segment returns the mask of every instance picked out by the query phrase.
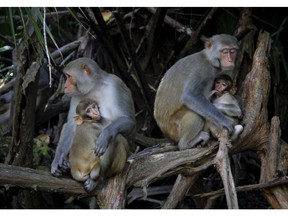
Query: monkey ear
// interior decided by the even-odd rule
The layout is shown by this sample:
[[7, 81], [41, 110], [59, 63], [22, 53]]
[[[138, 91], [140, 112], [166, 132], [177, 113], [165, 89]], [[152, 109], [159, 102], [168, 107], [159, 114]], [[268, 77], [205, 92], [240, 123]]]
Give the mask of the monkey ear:
[[82, 68], [84, 71], [88, 76], [92, 75], [92, 71], [88, 65], [86, 64], [82, 64]]
[[73, 115], [74, 122], [75, 120], [76, 125], [81, 125], [83, 122], [83, 118], [79, 115], [75, 115], [74, 117]]
[[213, 43], [211, 39], [206, 37], [207, 36], [202, 35], [200, 38], [200, 40], [204, 43], [204, 47], [209, 49], [212, 45]]

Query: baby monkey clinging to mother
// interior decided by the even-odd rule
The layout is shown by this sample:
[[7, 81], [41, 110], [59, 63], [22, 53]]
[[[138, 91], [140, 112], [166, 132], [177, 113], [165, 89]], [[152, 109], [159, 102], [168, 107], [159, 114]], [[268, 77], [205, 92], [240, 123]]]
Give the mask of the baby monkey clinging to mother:
[[[229, 119], [233, 121], [234, 127], [234, 131], [231, 135], [230, 139], [233, 141], [237, 139], [243, 130], [243, 126], [239, 124], [241, 118], [243, 114], [242, 111], [242, 103], [241, 98], [234, 96], [236, 89], [233, 85], [233, 81], [230, 76], [225, 74], [221, 74], [216, 78], [214, 83], [214, 87], [209, 96], [209, 98], [213, 105], [220, 111]], [[204, 129], [192, 142], [188, 143], [192, 146], [198, 144], [205, 145], [210, 138], [210, 132], [214, 139], [215, 138], [219, 139], [221, 132], [220, 128], [215, 125], [210, 120], [205, 122]]]
[[69, 160], [72, 177], [78, 181], [84, 182], [84, 188], [89, 192], [93, 190], [101, 181], [108, 177], [110, 177], [122, 171], [126, 162], [129, 149], [127, 140], [120, 134], [117, 135], [116, 139], [111, 142], [108, 148], [102, 156], [96, 156], [94, 152], [95, 142], [98, 138], [103, 128], [99, 121], [105, 121], [105, 119], [101, 119], [101, 115], [96, 102], [97, 101], [87, 98], [80, 101], [76, 108], [76, 114], [73, 118], [77, 126], [76, 127], [72, 147], [69, 153]]

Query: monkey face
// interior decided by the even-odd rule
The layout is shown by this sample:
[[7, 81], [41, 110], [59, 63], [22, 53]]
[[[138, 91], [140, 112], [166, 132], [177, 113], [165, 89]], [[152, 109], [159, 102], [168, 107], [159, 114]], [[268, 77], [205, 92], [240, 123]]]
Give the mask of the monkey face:
[[87, 107], [86, 111], [86, 115], [95, 120], [100, 120], [101, 118], [100, 112], [96, 103], [93, 103]]
[[226, 89], [227, 91], [227, 89], [229, 85], [227, 81], [223, 80], [218, 80], [215, 82], [215, 86], [216, 94], [218, 97], [222, 95], [223, 94]]
[[66, 77], [65, 85], [64, 86], [64, 90], [65, 94], [71, 95], [75, 95], [77, 91], [76, 84], [76, 82], [74, 78], [73, 74], [68, 71], [64, 71], [64, 73]]
[[237, 53], [237, 49], [232, 46], [224, 46], [220, 51], [220, 61], [222, 69], [223, 70], [230, 70], [234, 69], [235, 65], [235, 62]]

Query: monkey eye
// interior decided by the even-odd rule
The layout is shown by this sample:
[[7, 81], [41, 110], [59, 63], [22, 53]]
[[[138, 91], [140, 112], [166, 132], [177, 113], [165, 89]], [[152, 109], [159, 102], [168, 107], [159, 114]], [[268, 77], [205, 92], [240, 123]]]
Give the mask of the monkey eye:
[[237, 50], [235, 48], [231, 48], [231, 49], [226, 48], [219, 51], [223, 54], [228, 54], [228, 53], [232, 54], [236, 53]]

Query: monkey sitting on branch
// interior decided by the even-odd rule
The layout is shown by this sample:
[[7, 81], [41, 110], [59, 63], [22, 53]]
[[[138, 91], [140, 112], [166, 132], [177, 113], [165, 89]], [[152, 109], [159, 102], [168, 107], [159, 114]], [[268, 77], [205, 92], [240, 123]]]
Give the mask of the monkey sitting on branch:
[[[240, 120], [243, 116], [242, 109], [242, 103], [234, 95], [237, 89], [233, 85], [233, 81], [230, 76], [225, 74], [220, 74], [215, 80], [214, 84], [214, 88], [209, 96], [209, 98], [214, 106], [220, 111], [229, 119], [233, 121], [234, 127], [234, 131], [230, 137], [231, 141], [235, 141], [243, 130], [243, 126], [239, 124]], [[189, 144], [194, 145], [199, 143], [204, 146], [210, 138], [210, 132], [213, 137], [219, 139], [221, 132], [217, 126], [210, 121], [206, 121], [203, 131], [199, 133], [199, 136]]]
[[73, 118], [75, 122], [76, 126], [73, 142], [69, 155], [70, 170], [73, 178], [78, 181], [84, 182], [84, 187], [87, 192], [93, 191], [98, 184], [106, 178], [121, 172], [125, 165], [129, 149], [127, 140], [120, 134], [117, 135], [116, 139], [111, 142], [108, 148], [102, 156], [98, 156], [94, 153], [95, 143], [99, 136], [103, 128], [103, 121], [106, 121], [101, 116], [97, 103], [91, 99], [87, 98], [80, 101], [76, 108], [76, 114]]
[[234, 131], [234, 124], [232, 120], [228, 118], [209, 101], [209, 97], [215, 78], [223, 71], [231, 71], [235, 68], [235, 63], [238, 47], [238, 40], [233, 36], [225, 34], [221, 34], [208, 38], [204, 37], [200, 38], [204, 41], [204, 50], [185, 57], [176, 62], [166, 73], [162, 79], [156, 94], [154, 108], [154, 117], [159, 127], [165, 136], [178, 143], [179, 150], [195, 147], [196, 143], [190, 143], [203, 131], [206, 120], [214, 123], [219, 129], [226, 128], [231, 135]]
[[[101, 124], [102, 128], [100, 134], [96, 140], [93, 147], [95, 155], [99, 157], [105, 154], [108, 148], [114, 150], [119, 147], [113, 145], [119, 141], [115, 141], [119, 134], [125, 137], [129, 144], [130, 152], [135, 149], [134, 141], [136, 130], [136, 122], [134, 104], [131, 92], [124, 82], [120, 78], [101, 69], [95, 61], [86, 57], [82, 57], [72, 61], [62, 70], [66, 78], [64, 89], [65, 94], [71, 97], [67, 121], [63, 126], [53, 161], [51, 165], [51, 174], [57, 177], [61, 176], [69, 170], [69, 164], [68, 155], [71, 149], [76, 125], [73, 119], [76, 113], [76, 107], [80, 101], [86, 98], [91, 98], [98, 103], [102, 118], [106, 121], [101, 121], [97, 124]], [[108, 161], [105, 162], [110, 165], [114, 161], [114, 157], [105, 157]], [[84, 133], [80, 136], [84, 139], [92, 134]]]

